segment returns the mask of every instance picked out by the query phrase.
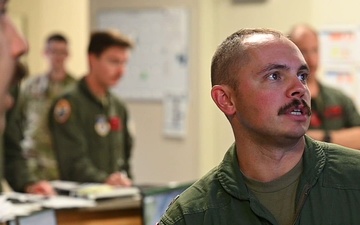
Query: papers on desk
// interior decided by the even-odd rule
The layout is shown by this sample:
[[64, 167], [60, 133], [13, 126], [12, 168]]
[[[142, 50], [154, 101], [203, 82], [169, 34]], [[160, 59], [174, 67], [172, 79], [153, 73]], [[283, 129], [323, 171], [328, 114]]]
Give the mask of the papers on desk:
[[0, 222], [5, 222], [5, 221], [13, 219], [15, 216], [12, 212], [13, 207], [11, 203], [7, 201], [5, 197], [4, 196], [0, 196], [0, 205], [2, 209], [0, 212]]
[[14, 219], [17, 216], [26, 216], [32, 213], [33, 212], [41, 209], [41, 205], [37, 203], [14, 204], [7, 199], [7, 196], [3, 195], [0, 195], [0, 209], [1, 207], [0, 214], [0, 222], [3, 222]]
[[13, 192], [6, 192], [2, 194], [9, 200], [16, 203], [38, 203], [44, 199], [46, 197], [39, 195], [32, 194]]
[[54, 188], [58, 190], [71, 192], [72, 191], [79, 187], [80, 183], [71, 181], [70, 181], [55, 180], [50, 182], [53, 187]]
[[71, 196], [58, 195], [56, 196], [46, 197], [39, 195], [12, 192], [8, 192], [0, 194], [0, 222], [7, 221], [12, 219], [17, 216], [26, 216], [43, 208], [59, 209], [68, 208], [75, 208], [96, 207], [96, 200], [110, 198], [124, 198], [128, 197], [132, 198], [140, 196], [140, 190], [136, 187], [118, 187], [110, 186], [105, 184], [93, 183], [80, 184], [75, 182], [59, 181], [53, 181], [52, 184], [55, 189], [68, 192]]
[[96, 202], [93, 200], [74, 197], [68, 196], [56, 195], [58, 196], [45, 197], [40, 195], [24, 194], [25, 193], [7, 192], [9, 193], [4, 193], [3, 197], [8, 200], [7, 202], [11, 204], [11, 202], [17, 203], [11, 205], [16, 207], [17, 212], [13, 212], [18, 216], [26, 215], [29, 213], [41, 209], [42, 207], [47, 208], [59, 209], [64, 208], [73, 208], [88, 207], [92, 207], [96, 205]]
[[54, 188], [61, 191], [65, 191], [69, 192], [69, 195], [72, 196], [81, 197], [93, 200], [108, 198], [123, 197], [132, 197], [139, 196], [140, 192], [139, 188], [135, 187], [116, 187], [105, 184], [99, 183], [86, 183], [82, 184], [74, 182], [64, 181], [57, 181], [59, 180], [51, 182]]
[[100, 199], [108, 198], [123, 197], [130, 197], [140, 195], [140, 191], [138, 188], [134, 187], [116, 187], [104, 184], [83, 184], [75, 192], [76, 196], [84, 197], [90, 199], [95, 199], [93, 200]]
[[73, 197], [65, 196], [54, 196], [47, 199], [42, 202], [42, 206], [46, 208], [58, 209], [69, 208], [77, 208], [92, 207], [96, 206], [96, 202], [92, 200], [86, 199], [77, 198]]

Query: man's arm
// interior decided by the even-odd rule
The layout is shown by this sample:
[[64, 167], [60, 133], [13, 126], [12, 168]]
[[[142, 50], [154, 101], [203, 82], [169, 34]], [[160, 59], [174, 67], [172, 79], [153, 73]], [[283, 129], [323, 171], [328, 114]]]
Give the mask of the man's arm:
[[22, 130], [23, 117], [21, 112], [21, 108], [20, 99], [18, 98], [19, 92], [19, 86], [14, 86], [11, 91], [11, 93], [14, 99], [14, 106], [7, 112], [6, 117], [6, 127], [4, 133], [3, 145], [4, 147], [4, 171], [5, 177], [13, 190], [20, 192], [24, 192], [27, 185], [36, 181], [35, 177], [31, 176], [28, 170], [26, 159], [23, 157], [20, 142], [23, 138], [23, 128]]
[[4, 134], [4, 150], [5, 164], [4, 168], [5, 172], [5, 177], [13, 190], [19, 192], [25, 192], [34, 194], [51, 195], [57, 194], [56, 193], [50, 183], [46, 181], [38, 181], [36, 177], [30, 174], [27, 164], [26, 159], [23, 157], [22, 150], [20, 143], [23, 138], [23, 127], [24, 119], [22, 110], [24, 106], [23, 98], [19, 96], [19, 90], [17, 85], [12, 91], [12, 94], [15, 101], [12, 109], [8, 111], [6, 116], [7, 122]]
[[328, 140], [326, 140], [326, 132], [323, 130], [308, 130], [307, 135], [317, 140], [323, 141], [327, 141], [333, 143], [345, 146], [351, 148], [359, 149], [360, 151], [360, 126], [356, 126], [356, 127], [349, 128], [345, 128], [340, 130], [333, 130], [327, 131], [328, 135], [331, 138]]

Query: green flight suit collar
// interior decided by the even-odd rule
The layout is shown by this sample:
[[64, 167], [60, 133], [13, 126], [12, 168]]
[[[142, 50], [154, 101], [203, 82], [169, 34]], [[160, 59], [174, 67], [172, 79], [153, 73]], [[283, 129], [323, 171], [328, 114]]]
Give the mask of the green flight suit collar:
[[110, 102], [109, 97], [109, 91], [106, 92], [106, 101], [102, 101], [101, 99], [94, 95], [87, 84], [86, 80], [86, 76], [79, 81], [79, 86], [81, 91], [82, 91], [91, 99], [95, 102], [103, 107], [107, 108]]
[[[241, 200], [248, 200], [252, 197], [247, 188], [242, 174], [239, 167], [238, 163], [236, 150], [237, 146], [236, 147], [234, 143], [229, 149], [220, 165], [219, 165], [217, 174], [219, 181], [224, 189], [232, 196]], [[306, 145], [305, 150], [303, 156], [303, 171], [299, 183], [299, 187], [303, 187], [299, 190], [305, 189], [304, 188], [308, 189], [315, 184], [325, 165], [326, 159], [325, 154], [323, 148], [320, 143], [313, 140], [305, 135], [304, 137]], [[303, 194], [303, 191], [299, 191], [297, 195], [297, 202]]]

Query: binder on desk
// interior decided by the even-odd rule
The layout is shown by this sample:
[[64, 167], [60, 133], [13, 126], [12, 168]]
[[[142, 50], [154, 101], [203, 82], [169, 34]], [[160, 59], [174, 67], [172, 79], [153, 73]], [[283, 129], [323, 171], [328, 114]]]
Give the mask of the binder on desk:
[[182, 183], [172, 184], [164, 186], [151, 187], [143, 188], [141, 192], [142, 196], [142, 219], [143, 225], [153, 225], [157, 223], [165, 212], [169, 205], [177, 195], [179, 195], [189, 187], [194, 182], [190, 182], [186, 183]]

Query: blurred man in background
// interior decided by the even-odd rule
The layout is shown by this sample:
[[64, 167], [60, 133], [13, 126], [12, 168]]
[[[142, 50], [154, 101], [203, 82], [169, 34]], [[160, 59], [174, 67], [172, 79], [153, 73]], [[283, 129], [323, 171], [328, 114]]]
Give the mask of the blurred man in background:
[[69, 54], [67, 38], [60, 33], [55, 33], [48, 36], [45, 44], [44, 55], [48, 63], [48, 69], [45, 73], [26, 80], [21, 90], [21, 108], [24, 118], [24, 139], [21, 144], [30, 169], [30, 173], [39, 179], [50, 180], [54, 180], [59, 179], [58, 173], [57, 162], [56, 162], [49, 132], [47, 116], [52, 102], [57, 97], [65, 90], [74, 84], [75, 80], [67, 70], [65, 64]]
[[307, 135], [315, 139], [327, 142], [330, 142], [353, 148], [360, 149], [360, 116], [352, 100], [341, 91], [325, 85], [320, 82], [317, 76], [320, 58], [319, 53], [319, 39], [316, 30], [308, 25], [300, 24], [293, 27], [289, 35], [290, 39], [296, 44], [302, 53], [310, 69], [310, 75], [308, 81], [308, 86], [311, 93], [311, 98], [312, 114], [310, 126]]

